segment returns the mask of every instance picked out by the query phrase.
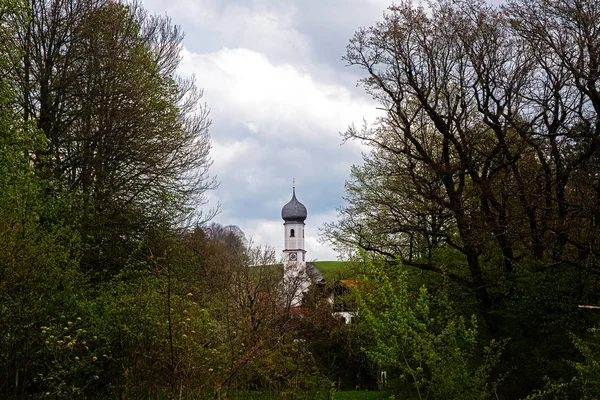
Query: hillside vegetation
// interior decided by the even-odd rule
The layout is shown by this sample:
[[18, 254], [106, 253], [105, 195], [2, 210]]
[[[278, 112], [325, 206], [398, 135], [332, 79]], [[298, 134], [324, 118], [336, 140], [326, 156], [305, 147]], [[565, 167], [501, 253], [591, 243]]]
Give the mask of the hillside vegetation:
[[325, 280], [329, 283], [333, 283], [341, 279], [348, 279], [355, 275], [352, 266], [345, 262], [339, 261], [318, 261], [313, 262], [322, 274]]

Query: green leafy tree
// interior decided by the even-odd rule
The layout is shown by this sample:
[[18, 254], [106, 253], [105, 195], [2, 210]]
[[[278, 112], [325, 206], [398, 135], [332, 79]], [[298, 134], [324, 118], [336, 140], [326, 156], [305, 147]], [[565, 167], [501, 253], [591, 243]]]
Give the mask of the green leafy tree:
[[480, 335], [511, 339], [504, 352], [507, 380], [501, 389], [508, 398], [522, 397], [543, 385], [543, 375], [568, 381], [576, 371], [561, 360], [578, 358], [567, 332], [582, 333], [591, 323], [577, 311], [577, 305], [598, 303], [598, 166], [600, 146], [598, 87], [598, 7], [595, 1], [509, 1], [505, 7], [495, 7], [480, 0], [432, 1], [427, 9], [407, 0], [391, 7], [378, 24], [358, 30], [348, 44], [345, 61], [365, 73], [361, 83], [383, 111], [374, 125], [348, 128], [345, 139], [359, 140], [371, 148], [362, 165], [354, 168], [347, 184], [346, 205], [341, 209], [339, 221], [326, 226], [325, 233], [337, 247], [354, 252], [357, 248], [385, 258], [392, 265], [398, 257], [409, 276], [427, 276], [430, 289], [449, 283], [455, 288], [447, 294], [468, 315], [474, 312], [480, 317]]
[[0, 392], [7, 394], [23, 393], [29, 387], [37, 369], [37, 353], [41, 344], [39, 326], [47, 324], [53, 315], [72, 304], [71, 292], [86, 281], [78, 271], [78, 261], [81, 255], [81, 242], [76, 232], [61, 224], [60, 216], [66, 207], [64, 202], [47, 195], [51, 182], [38, 179], [31, 165], [30, 154], [45, 147], [45, 138], [32, 126], [17, 118], [10, 121], [8, 130], [5, 126], [0, 127], [0, 234], [0, 325], [0, 337], [3, 383], [0, 387]]
[[[26, 4], [4, 1], [0, 4], [1, 28], [0, 133], [0, 274], [0, 395], [9, 398], [41, 397], [64, 398], [174, 392], [186, 386], [201, 388], [207, 374], [201, 375], [209, 327], [203, 312], [187, 294], [201, 292], [202, 284], [184, 282], [181, 271], [194, 269], [188, 264], [171, 265], [177, 236], [172, 226], [184, 219], [193, 200], [202, 203], [202, 194], [214, 184], [205, 174], [210, 164], [207, 109], [197, 103], [201, 95], [192, 82], [175, 77], [181, 33], [165, 18], [149, 16], [141, 8], [108, 1], [33, 1]], [[148, 258], [147, 246], [155, 248], [161, 259]], [[101, 277], [111, 285], [98, 284]], [[90, 275], [96, 285], [88, 284]]]
[[394, 391], [404, 397], [419, 399], [429, 398], [442, 399], [456, 398], [487, 399], [495, 395], [495, 385], [492, 379], [492, 371], [499, 358], [501, 346], [493, 342], [487, 347], [480, 347], [475, 315], [468, 320], [452, 311], [452, 304], [443, 298], [438, 298], [435, 305], [424, 286], [417, 292], [410, 292], [405, 274], [399, 273], [390, 274], [377, 262], [366, 261], [370, 271], [370, 277], [362, 280], [355, 293], [358, 314], [357, 323], [353, 328], [357, 334], [363, 336], [362, 349], [378, 371], [385, 371]]
[[167, 229], [203, 204], [205, 192], [216, 185], [208, 176], [210, 141], [208, 134], [209, 121], [207, 107], [200, 103], [202, 93], [192, 81], [176, 77], [182, 33], [165, 17], [150, 16], [138, 5], [99, 0], [31, 1], [29, 18], [11, 36], [23, 58], [11, 75], [11, 84], [18, 95], [16, 105], [25, 120], [34, 120], [49, 141], [47, 151], [39, 152], [36, 165], [39, 172], [60, 182], [59, 190], [76, 198], [71, 215], [87, 246], [83, 263], [101, 276], [103, 272], [116, 273], [140, 239], [153, 230]]
[[[594, 92], [587, 89], [597, 78], [594, 68], [596, 56], [585, 43], [592, 38], [581, 37], [572, 24], [586, 26], [598, 16], [593, 2], [567, 2], [563, 8], [546, 1], [522, 3], [500, 10], [476, 0], [454, 1], [434, 1], [430, 12], [406, 2], [390, 8], [383, 21], [368, 29], [359, 30], [349, 44], [345, 60], [368, 74], [361, 82], [386, 113], [372, 127], [349, 128], [345, 138], [363, 140], [373, 151], [365, 157], [365, 166], [355, 168], [348, 186], [348, 206], [341, 212], [341, 222], [328, 227], [331, 239], [340, 246], [357, 244], [366, 250], [391, 257], [400, 256], [406, 265], [437, 272], [469, 285], [485, 315], [494, 304], [490, 291], [496, 291], [492, 282], [511, 282], [516, 263], [527, 257], [557, 265], [571, 265], [595, 277], [596, 211], [596, 185], [598, 117]], [[429, 243], [458, 249], [466, 263], [467, 271], [441, 268], [422, 248]], [[483, 265], [482, 255], [501, 261], [496, 265]], [[547, 24], [531, 16], [538, 12], [548, 17]], [[569, 42], [558, 45], [553, 38], [563, 38]], [[580, 52], [565, 51], [572, 45]]]
[[[81, 249], [79, 237], [73, 230], [61, 224], [61, 217], [68, 203], [47, 194], [55, 182], [42, 179], [36, 175], [33, 165], [33, 155], [48, 148], [46, 138], [35, 126], [14, 113], [12, 92], [4, 79], [0, 79], [0, 350], [0, 394], [4, 397], [22, 397], [37, 385], [33, 383], [38, 374], [45, 369], [39, 365], [38, 358], [45, 348], [39, 326], [48, 324], [54, 315], [73, 303], [70, 294], [76, 289], [78, 281], [84, 282], [77, 269]], [[6, 41], [10, 23], [22, 17], [26, 10], [20, 3], [2, 1], [0, 5], [0, 35], [4, 47], [0, 59], [3, 71], [12, 69], [17, 50], [8, 48]]]

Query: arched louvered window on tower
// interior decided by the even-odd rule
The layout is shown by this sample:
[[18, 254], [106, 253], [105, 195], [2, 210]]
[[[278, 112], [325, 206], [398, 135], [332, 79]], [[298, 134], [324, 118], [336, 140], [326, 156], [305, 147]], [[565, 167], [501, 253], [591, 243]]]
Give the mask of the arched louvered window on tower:
[[290, 237], [295, 237], [295, 231], [296, 230], [292, 229], [290, 231]]

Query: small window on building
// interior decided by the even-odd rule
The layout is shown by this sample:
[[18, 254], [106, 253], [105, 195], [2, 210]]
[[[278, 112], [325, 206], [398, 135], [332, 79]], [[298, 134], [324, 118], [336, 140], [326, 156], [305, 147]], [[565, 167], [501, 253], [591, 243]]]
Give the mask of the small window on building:
[[291, 229], [290, 232], [290, 237], [295, 237], [295, 233], [294, 229]]

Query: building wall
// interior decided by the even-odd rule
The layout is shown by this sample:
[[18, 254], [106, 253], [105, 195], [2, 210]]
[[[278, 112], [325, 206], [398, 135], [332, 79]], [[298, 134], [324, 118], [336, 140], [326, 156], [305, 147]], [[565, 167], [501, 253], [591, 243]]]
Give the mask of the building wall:
[[[299, 249], [304, 250], [304, 232], [305, 224], [303, 223], [286, 222], [284, 225], [284, 250], [297, 250]], [[294, 230], [294, 237], [291, 237], [291, 231]]]
[[[310, 278], [306, 272], [306, 262], [302, 261], [289, 261], [289, 252], [283, 252], [286, 259], [284, 262], [284, 277], [283, 281], [284, 285], [284, 292], [286, 296], [285, 302], [290, 304], [291, 307], [300, 307], [302, 304], [302, 300], [304, 295], [308, 290], [311, 284]], [[301, 252], [298, 252], [299, 256], [302, 257]]]
[[[283, 253], [284, 259], [284, 292], [291, 307], [301, 307], [303, 296], [309, 289], [311, 282], [306, 270], [306, 259], [304, 247], [305, 243], [304, 238], [305, 223], [301, 222], [284, 222], [284, 249]], [[290, 260], [290, 254], [296, 253], [296, 260]], [[293, 229], [295, 236], [290, 235]]]

